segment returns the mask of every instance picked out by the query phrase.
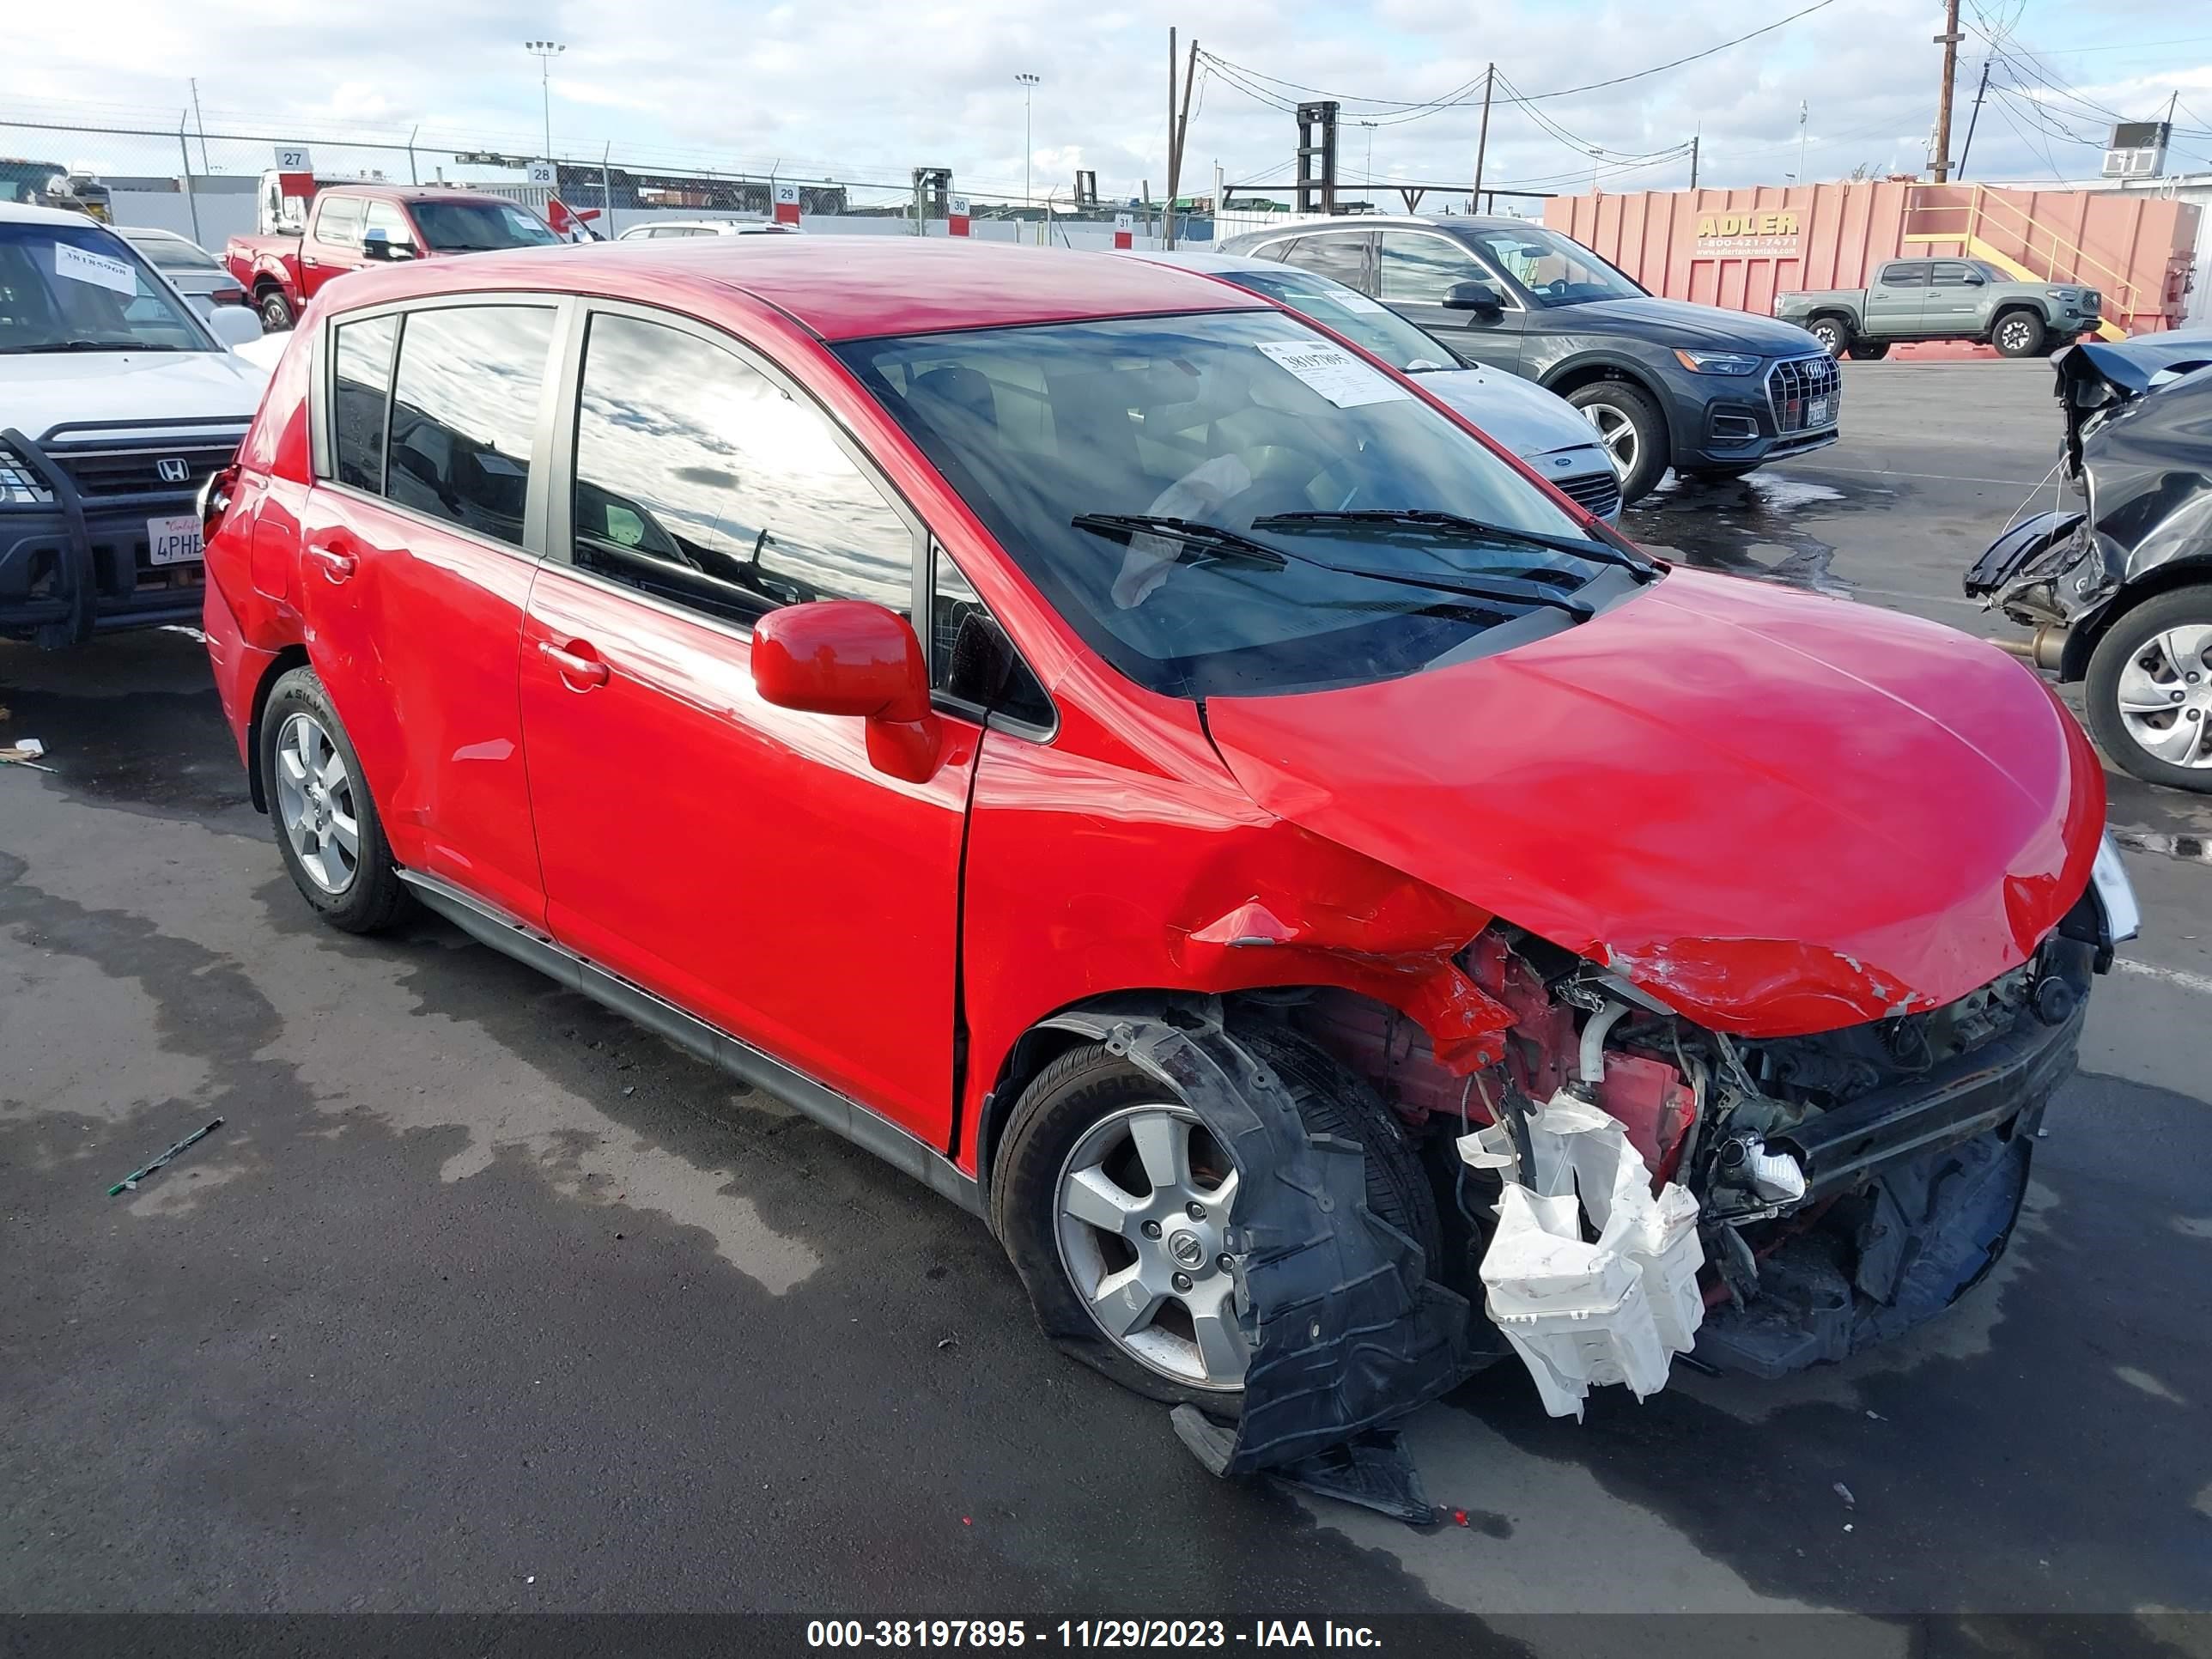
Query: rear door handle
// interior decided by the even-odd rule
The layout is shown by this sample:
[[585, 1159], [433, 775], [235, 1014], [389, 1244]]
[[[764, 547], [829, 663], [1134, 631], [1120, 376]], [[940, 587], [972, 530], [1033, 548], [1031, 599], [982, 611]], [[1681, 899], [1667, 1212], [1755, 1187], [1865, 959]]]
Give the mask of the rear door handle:
[[337, 538], [328, 544], [310, 543], [307, 549], [307, 554], [319, 563], [327, 580], [335, 584], [343, 582], [356, 574], [359, 562], [351, 552], [345, 550], [351, 544], [348, 538]]
[[605, 685], [611, 676], [607, 664], [595, 657], [580, 654], [549, 641], [540, 641], [538, 649], [572, 688], [581, 690]]

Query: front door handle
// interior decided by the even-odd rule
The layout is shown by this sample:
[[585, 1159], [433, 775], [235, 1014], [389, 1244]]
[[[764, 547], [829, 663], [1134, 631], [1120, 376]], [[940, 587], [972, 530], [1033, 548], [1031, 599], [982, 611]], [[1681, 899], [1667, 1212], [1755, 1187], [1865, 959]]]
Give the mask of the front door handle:
[[358, 562], [355, 556], [344, 549], [349, 544], [335, 542], [328, 545], [310, 543], [307, 549], [308, 555], [321, 565], [326, 579], [334, 584], [344, 582], [356, 572]]
[[594, 655], [585, 655], [548, 641], [540, 641], [539, 650], [573, 689], [585, 690], [605, 685], [611, 677], [607, 665]]

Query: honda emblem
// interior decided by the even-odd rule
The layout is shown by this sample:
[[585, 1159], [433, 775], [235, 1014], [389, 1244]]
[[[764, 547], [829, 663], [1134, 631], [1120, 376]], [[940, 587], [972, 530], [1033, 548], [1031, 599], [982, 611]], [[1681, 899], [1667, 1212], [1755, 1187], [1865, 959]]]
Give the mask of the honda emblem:
[[162, 482], [173, 484], [185, 483], [191, 475], [187, 461], [181, 458], [163, 458], [156, 462], [157, 476]]

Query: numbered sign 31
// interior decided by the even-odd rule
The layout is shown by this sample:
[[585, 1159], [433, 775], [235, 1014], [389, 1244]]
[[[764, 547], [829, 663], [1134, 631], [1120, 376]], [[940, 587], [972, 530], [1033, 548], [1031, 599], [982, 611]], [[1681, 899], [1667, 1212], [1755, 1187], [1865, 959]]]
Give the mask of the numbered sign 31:
[[1118, 250], [1132, 250], [1133, 244], [1134, 214], [1124, 211], [1116, 214], [1113, 235], [1113, 246]]

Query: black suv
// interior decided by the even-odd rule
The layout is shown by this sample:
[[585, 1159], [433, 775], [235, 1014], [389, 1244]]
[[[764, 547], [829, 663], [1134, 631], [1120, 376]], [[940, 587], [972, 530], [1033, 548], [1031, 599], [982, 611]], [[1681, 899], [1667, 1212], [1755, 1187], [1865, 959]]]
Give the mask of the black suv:
[[1600, 428], [1621, 472], [1624, 500], [1632, 502], [1656, 486], [1670, 464], [1691, 477], [1714, 481], [1738, 477], [1768, 461], [1828, 445], [1838, 437], [1841, 374], [1820, 344], [1800, 327], [1735, 311], [1654, 297], [1587, 248], [1543, 226], [1510, 218], [1360, 217], [1255, 231], [1224, 240], [1219, 252], [1288, 261], [1362, 290], [1436, 335], [1469, 362], [1512, 371], [1567, 398]]

